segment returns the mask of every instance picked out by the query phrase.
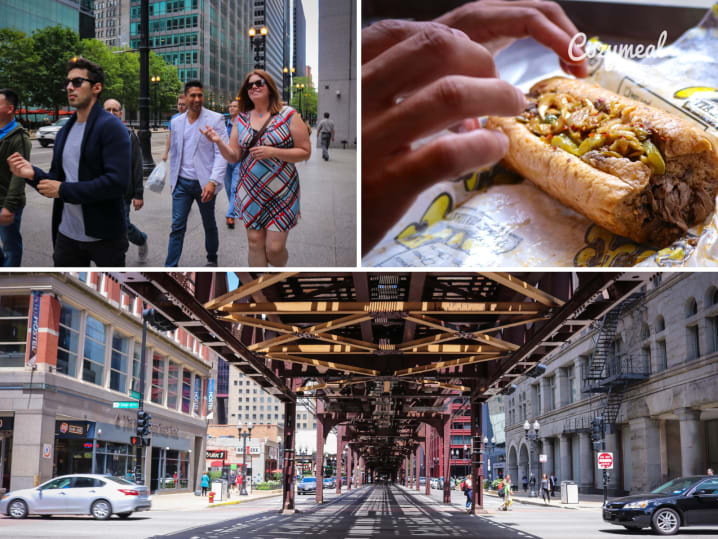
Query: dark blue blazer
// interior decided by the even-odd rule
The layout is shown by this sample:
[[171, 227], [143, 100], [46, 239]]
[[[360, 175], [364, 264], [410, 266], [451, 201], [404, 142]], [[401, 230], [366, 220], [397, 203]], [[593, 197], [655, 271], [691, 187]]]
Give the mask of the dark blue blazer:
[[[64, 203], [81, 204], [83, 213], [86, 235], [105, 240], [119, 239], [127, 234], [127, 229], [123, 199], [128, 188], [131, 174], [131, 151], [130, 140], [127, 129], [117, 117], [105, 111], [98, 100], [91, 109], [83, 136], [77, 183], [64, 183], [60, 186], [59, 197], [54, 201], [52, 220], [52, 236], [54, 245], [62, 215]], [[74, 113], [67, 124], [57, 133], [54, 144], [52, 164], [49, 174], [34, 166], [35, 176], [29, 183], [36, 188], [39, 181], [43, 179], [49, 179], [66, 182], [62, 162], [62, 156], [68, 132], [77, 120], [77, 113]]]

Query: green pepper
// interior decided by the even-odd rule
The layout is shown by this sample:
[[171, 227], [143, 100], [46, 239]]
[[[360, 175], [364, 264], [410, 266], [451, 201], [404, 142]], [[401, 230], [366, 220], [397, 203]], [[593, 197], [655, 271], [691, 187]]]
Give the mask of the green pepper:
[[649, 166], [656, 175], [664, 175], [666, 167], [665, 162], [659, 150], [651, 141], [647, 139], [641, 143], [646, 153], [644, 162]]
[[558, 117], [558, 116], [552, 114], [548, 114], [542, 119], [542, 123], [553, 123], [557, 121]]
[[562, 133], [552, 137], [550, 142], [552, 146], [560, 148], [572, 154], [577, 156], [579, 155], [579, 151], [578, 147], [568, 136]]
[[603, 134], [594, 133], [582, 141], [578, 149], [578, 153], [582, 156], [588, 152], [603, 146], [607, 138], [607, 136]]

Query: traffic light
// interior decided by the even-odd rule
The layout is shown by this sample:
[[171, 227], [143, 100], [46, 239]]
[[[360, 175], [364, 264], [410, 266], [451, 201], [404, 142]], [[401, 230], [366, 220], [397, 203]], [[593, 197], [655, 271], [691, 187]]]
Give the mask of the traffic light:
[[592, 421], [592, 438], [594, 449], [598, 451], [602, 449], [603, 429], [603, 422], [601, 417], [594, 417]]
[[144, 438], [150, 436], [150, 431], [151, 423], [150, 425], [151, 415], [144, 410], [138, 410], [137, 415], [137, 423], [136, 434], [140, 437]]
[[142, 438], [137, 436], [133, 436], [129, 439], [131, 440], [131, 445], [134, 446], [141, 446], [142, 444]]

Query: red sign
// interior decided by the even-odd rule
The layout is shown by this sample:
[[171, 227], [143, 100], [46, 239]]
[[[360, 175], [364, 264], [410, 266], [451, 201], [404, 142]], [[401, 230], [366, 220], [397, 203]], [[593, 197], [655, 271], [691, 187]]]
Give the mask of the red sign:
[[613, 454], [609, 452], [602, 452], [597, 455], [598, 469], [613, 469]]

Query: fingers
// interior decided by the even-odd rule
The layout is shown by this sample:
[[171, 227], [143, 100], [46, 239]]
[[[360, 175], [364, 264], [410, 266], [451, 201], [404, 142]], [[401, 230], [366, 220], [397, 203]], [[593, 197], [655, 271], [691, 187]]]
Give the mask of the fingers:
[[[491, 53], [483, 46], [471, 41], [463, 32], [435, 23], [425, 23], [422, 29], [410, 37], [387, 50], [362, 67], [362, 88], [366, 89], [362, 105], [363, 110], [371, 114], [376, 109], [390, 106], [395, 102], [397, 95], [405, 95], [421, 87], [446, 75], [463, 75], [477, 77], [498, 77]], [[421, 58], [421, 69], [410, 68], [417, 58]]]
[[389, 153], [407, 145], [412, 141], [455, 125], [465, 119], [489, 114], [503, 116], [511, 116], [519, 114], [525, 109], [526, 103], [523, 93], [505, 81], [498, 79], [478, 79], [460, 76], [450, 76], [439, 80], [407, 98], [374, 119], [364, 120], [363, 133], [363, 140], [385, 153]]
[[453, 179], [466, 173], [498, 162], [507, 153], [509, 144], [508, 139], [504, 133], [497, 130], [479, 129], [463, 134], [443, 136], [437, 139], [413, 152], [407, 153], [392, 163], [387, 169], [398, 175], [412, 178], [412, 182], [422, 189], [434, 182], [444, 179]]
[[484, 129], [480, 129], [464, 134], [443, 136], [415, 151], [404, 153], [381, 170], [367, 174], [363, 172], [362, 187], [362, 250], [364, 254], [379, 241], [382, 237], [406, 212], [419, 194], [433, 183], [443, 179], [453, 179], [467, 172], [472, 171], [500, 160], [508, 149], [508, 139], [502, 132]]
[[372, 25], [362, 31], [361, 41], [362, 47], [362, 64], [366, 63], [386, 50], [421, 30], [427, 23], [409, 21], [395, 20], [383, 20]]

